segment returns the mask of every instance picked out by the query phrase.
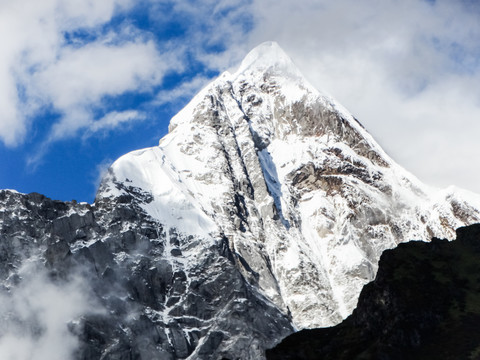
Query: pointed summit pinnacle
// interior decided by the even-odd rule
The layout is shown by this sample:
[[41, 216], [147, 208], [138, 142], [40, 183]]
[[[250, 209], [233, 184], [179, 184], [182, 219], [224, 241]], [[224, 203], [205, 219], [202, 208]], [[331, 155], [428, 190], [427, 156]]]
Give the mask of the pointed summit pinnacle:
[[292, 75], [296, 77], [303, 77], [303, 76], [291, 59], [276, 42], [268, 41], [259, 45], [249, 52], [242, 62], [235, 74], [236, 75], [244, 74], [248, 72], [260, 71], [262, 72], [269, 69], [273, 69], [286, 75]]

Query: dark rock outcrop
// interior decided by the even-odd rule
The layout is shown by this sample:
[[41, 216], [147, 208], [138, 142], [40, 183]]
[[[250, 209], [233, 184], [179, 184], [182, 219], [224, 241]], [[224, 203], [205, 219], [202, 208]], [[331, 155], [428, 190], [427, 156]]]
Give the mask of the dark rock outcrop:
[[480, 224], [457, 229], [457, 241], [433, 239], [431, 243], [419, 242], [412, 242], [400, 244], [397, 249], [385, 251], [381, 258], [376, 279], [364, 287], [360, 296], [358, 305], [351, 316], [335, 327], [301, 331], [286, 338], [275, 348], [267, 351], [267, 359], [382, 359], [386, 360], [409, 359], [480, 359], [480, 333], [477, 328], [480, 318]]
[[[57, 289], [53, 296], [70, 296], [73, 292], [81, 300], [65, 306], [83, 305], [80, 301], [87, 300], [95, 306], [78, 312], [71, 318], [60, 319], [73, 344], [68, 359], [88, 360], [97, 359], [125, 360], [138, 359], [184, 359], [190, 356], [195, 359], [246, 358], [254, 359], [262, 356], [265, 344], [274, 344], [276, 340], [292, 332], [289, 318], [253, 289], [237, 268], [230, 250], [222, 243], [202, 243], [203, 239], [182, 234], [174, 228], [166, 228], [146, 214], [137, 202], [145, 200], [140, 196], [119, 197], [114, 200], [102, 199], [93, 204], [53, 201], [39, 194], [24, 194], [4, 190], [0, 192], [0, 306], [14, 302], [19, 289], [28, 289], [27, 308], [36, 303], [35, 297], [62, 302], [45, 293], [42, 289]], [[34, 342], [51, 335], [49, 322], [35, 314], [26, 316], [24, 310], [12, 304], [12, 310], [0, 309], [0, 337], [27, 332]], [[195, 257], [195, 263], [188, 267], [181, 267], [185, 253]], [[31, 286], [31, 278], [37, 283], [42, 282], [41, 286]], [[43, 309], [55, 306], [42, 303]], [[39, 277], [35, 273], [46, 274], [44, 279]]]

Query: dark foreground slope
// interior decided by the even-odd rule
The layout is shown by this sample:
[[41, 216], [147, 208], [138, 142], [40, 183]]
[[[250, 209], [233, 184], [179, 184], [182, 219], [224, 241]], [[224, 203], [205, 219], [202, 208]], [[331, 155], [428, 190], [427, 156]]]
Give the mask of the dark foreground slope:
[[335, 327], [302, 331], [288, 337], [274, 349], [267, 351], [267, 359], [444, 359], [480, 359], [480, 332], [478, 327], [480, 323], [480, 224], [458, 228], [456, 241], [451, 242], [435, 239], [430, 243], [420, 242], [412, 242], [401, 244], [396, 249], [385, 251], [381, 258], [376, 280], [365, 286], [360, 296], [357, 308], [350, 317]]

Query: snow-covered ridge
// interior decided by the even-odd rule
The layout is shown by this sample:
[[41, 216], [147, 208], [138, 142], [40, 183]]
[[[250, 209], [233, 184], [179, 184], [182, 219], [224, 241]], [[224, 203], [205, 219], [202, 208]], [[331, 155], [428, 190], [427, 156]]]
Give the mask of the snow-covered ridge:
[[[213, 221], [202, 211], [201, 204], [198, 203], [184, 184], [180, 175], [161, 147], [156, 147], [149, 149], [135, 151], [119, 158], [113, 165], [111, 169], [116, 181], [118, 180], [128, 187], [138, 188], [147, 193], [153, 195], [153, 199], [143, 204], [145, 211], [164, 224], [177, 228], [187, 234], [207, 237], [215, 228]], [[118, 196], [127, 192], [124, 187], [109, 186], [102, 192], [103, 196]], [[104, 178], [104, 182], [109, 181]]]
[[374, 277], [379, 257], [383, 250], [412, 239], [453, 238], [454, 229], [480, 220], [480, 197], [457, 190], [437, 191], [425, 185], [394, 162], [347, 110], [335, 101], [314, 89], [277, 44], [270, 42], [261, 45], [249, 53], [236, 72], [223, 74], [200, 92], [171, 122], [169, 134], [160, 140], [159, 146], [127, 154], [114, 163], [98, 194], [98, 198], [116, 196], [139, 190], [151, 196], [141, 206], [150, 216], [181, 233], [195, 235], [208, 241], [225, 237], [237, 260], [237, 266], [258, 292], [269, 299], [286, 314], [290, 313], [297, 328], [331, 325], [349, 314], [354, 307], [361, 287]]

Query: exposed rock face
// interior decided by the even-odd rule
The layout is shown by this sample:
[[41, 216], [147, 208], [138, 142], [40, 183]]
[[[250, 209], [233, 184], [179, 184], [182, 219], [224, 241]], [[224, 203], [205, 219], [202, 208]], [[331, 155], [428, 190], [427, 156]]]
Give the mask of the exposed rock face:
[[[49, 279], [45, 283], [53, 283], [60, 287], [77, 275], [86, 280], [79, 292], [88, 292], [96, 307], [73, 319], [69, 319], [68, 328], [80, 340], [74, 359], [180, 359], [189, 357], [197, 359], [235, 358], [262, 358], [265, 344], [274, 344], [276, 340], [292, 331], [289, 319], [268, 301], [253, 290], [237, 268], [225, 238], [205, 245], [197, 239], [179, 234], [173, 229], [167, 229], [144, 213], [137, 205], [138, 197], [117, 197], [114, 203], [104, 200], [97, 201], [95, 205], [66, 203], [51, 200], [38, 194], [25, 195], [8, 191], [0, 191], [1, 212], [0, 271], [4, 293], [13, 292], [31, 273], [21, 269], [24, 262], [34, 262], [38, 270], [45, 267]], [[22, 319], [8, 319], [8, 315], [0, 311], [3, 325], [6, 319], [14, 324]], [[36, 326], [40, 329], [37, 335], [41, 340], [44, 324], [28, 324], [27, 328]], [[0, 334], [7, 333], [9, 326], [1, 326]]]
[[[276, 44], [266, 43], [253, 50], [234, 74], [225, 73], [197, 95], [170, 123], [170, 132], [160, 142], [159, 146], [129, 153], [115, 162], [102, 182], [94, 204], [61, 203], [35, 194], [26, 195], [5, 191], [0, 196], [1, 252], [0, 274], [6, 299], [24, 290], [35, 272], [46, 272], [49, 290], [60, 293], [74, 280], [81, 284], [81, 299], [88, 300], [91, 308], [68, 311], [69, 334], [79, 341], [75, 358], [136, 359], [164, 358], [217, 359], [223, 358], [262, 359], [265, 349], [296, 328], [331, 325], [346, 317], [355, 306], [362, 285], [374, 278], [378, 259], [384, 250], [410, 239], [425, 239], [431, 236], [452, 237], [454, 228], [480, 220], [480, 200], [455, 189], [436, 193], [397, 166], [353, 117], [337, 103], [313, 89]], [[51, 334], [39, 325], [31, 337], [40, 338]], [[11, 322], [21, 324], [41, 320], [23, 316]]]
[[430, 243], [412, 242], [399, 245], [396, 249], [387, 251], [382, 255], [376, 279], [364, 287], [359, 298], [358, 306], [350, 317], [340, 324], [332, 328], [301, 331], [288, 337], [275, 348], [267, 352], [267, 359], [340, 359], [457, 359], [478, 359], [480, 355], [478, 324], [480, 318], [480, 224], [457, 229], [457, 240], [452, 242], [436, 239]]

